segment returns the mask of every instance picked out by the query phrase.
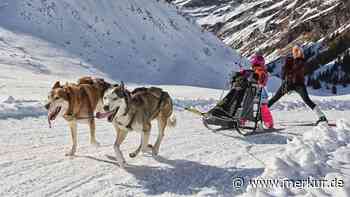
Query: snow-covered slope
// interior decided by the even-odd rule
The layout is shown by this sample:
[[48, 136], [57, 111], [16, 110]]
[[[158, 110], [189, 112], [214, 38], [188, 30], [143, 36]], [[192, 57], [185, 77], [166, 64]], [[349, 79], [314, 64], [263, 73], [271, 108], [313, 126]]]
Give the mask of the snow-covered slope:
[[19, 99], [32, 100], [42, 100], [47, 98], [42, 96], [48, 93], [48, 89], [56, 80], [67, 81], [76, 81], [77, 77], [89, 75], [98, 76], [107, 78], [107, 76], [82, 59], [62, 49], [56, 45], [41, 39], [25, 34], [17, 32], [13, 32], [0, 27], [0, 97], [13, 96]]
[[[338, 197], [347, 197], [349, 189], [347, 185], [343, 187], [290, 189], [284, 188], [253, 188], [246, 183], [241, 189], [234, 188], [232, 181], [236, 178], [242, 177], [246, 180], [252, 179], [273, 178], [303, 179], [307, 176], [317, 179], [337, 180], [349, 182], [349, 129], [345, 120], [339, 123], [337, 128], [333, 129], [322, 126], [314, 128], [306, 125], [317, 118], [305, 106], [295, 94], [287, 96], [272, 108], [276, 126], [280, 132], [247, 137], [243, 137], [232, 131], [213, 133], [207, 130], [202, 124], [200, 118], [183, 110], [181, 106], [192, 106], [202, 109], [207, 109], [215, 104], [221, 93], [221, 90], [182, 86], [160, 86], [170, 93], [174, 100], [178, 124], [177, 128], [167, 130], [159, 156], [154, 158], [147, 153], [134, 159], [126, 158], [129, 165], [126, 169], [120, 169], [110, 156], [114, 156], [113, 147], [115, 132], [110, 123], [102, 120], [97, 122], [97, 137], [103, 146], [96, 148], [88, 144], [88, 128], [84, 125], [79, 125], [79, 146], [76, 158], [68, 158], [63, 155], [69, 146], [70, 140], [69, 130], [65, 121], [57, 119], [52, 130], [48, 128], [43, 105], [52, 80], [75, 80], [74, 76], [65, 76], [58, 63], [63, 62], [70, 62], [77, 75], [101, 74], [89, 69], [88, 64], [81, 66], [78, 59], [73, 58], [61, 51], [56, 51], [52, 47], [47, 49], [53, 51], [37, 51], [44, 54], [40, 60], [29, 58], [34, 50], [30, 50], [23, 54], [16, 51], [17, 56], [6, 58], [7, 64], [1, 64], [0, 135], [0, 196], [16, 197], [21, 196], [62, 196], [66, 197], [75, 196], [87, 197], [100, 196], [122, 197], [127, 196], [234, 196], [241, 195], [253, 196], [260, 194], [280, 196], [284, 194], [304, 196], [329, 196], [334, 193]], [[332, 121], [349, 117], [350, 111], [349, 95], [336, 97], [312, 97], [325, 111], [328, 117]], [[39, 65], [48, 62], [56, 72], [49, 75], [34, 71], [41, 66], [28, 67], [21, 64], [25, 57]], [[128, 153], [134, 150], [139, 142], [139, 133], [130, 133], [122, 147], [123, 152]], [[152, 140], [155, 139], [156, 127], [152, 128]], [[55, 54], [57, 66], [50, 54]]]
[[[223, 78], [226, 74], [218, 64], [235, 58], [231, 50], [221, 46], [213, 36], [201, 33], [198, 29], [191, 26], [182, 31], [166, 30], [163, 35], [147, 20], [135, 20], [133, 25], [126, 25], [121, 29], [147, 27], [151, 29], [143, 29], [146, 35], [149, 31], [155, 35], [154, 45], [148, 39], [141, 41], [131, 31], [129, 36], [121, 30], [115, 31], [121, 34], [121, 49], [116, 48], [100, 35], [104, 25], [91, 31], [80, 31], [83, 23], [70, 20], [71, 8], [81, 8], [80, 13], [86, 13], [85, 20], [90, 19], [95, 6], [101, 15], [107, 14], [110, 9], [114, 11], [119, 10], [120, 20], [138, 17], [131, 9], [131, 5], [139, 5], [142, 11], [151, 6], [154, 13], [164, 11], [162, 20], [166, 20], [170, 12], [183, 25], [190, 25], [185, 20], [177, 18], [173, 9], [151, 0], [97, 1], [52, 1], [48, 0], [34, 1], [1, 0], [0, 5], [0, 180], [0, 196], [13, 197], [25, 196], [32, 197], [44, 196], [51, 197], [100, 197], [187, 196], [224, 197], [244, 195], [249, 196], [290, 196], [345, 197], [349, 196], [350, 140], [349, 118], [350, 114], [350, 95], [332, 96], [312, 96], [312, 98], [325, 112], [330, 121], [338, 120], [336, 128], [330, 128], [325, 125], [315, 127], [309, 126], [317, 117], [301, 101], [298, 95], [294, 94], [282, 98], [272, 109], [276, 127], [278, 132], [245, 137], [241, 136], [234, 131], [210, 132], [203, 126], [199, 117], [183, 110], [183, 106], [192, 106], [205, 110], [216, 104], [223, 91], [215, 89], [173, 85], [159, 86], [169, 92], [173, 99], [178, 123], [175, 129], [167, 129], [161, 148], [159, 157], [152, 157], [148, 152], [133, 159], [126, 158], [128, 165], [125, 169], [119, 168], [115, 161], [113, 147], [115, 132], [111, 124], [103, 120], [97, 120], [97, 138], [101, 144], [99, 148], [89, 146], [88, 129], [86, 125], [79, 125], [77, 156], [69, 158], [63, 155], [70, 145], [70, 133], [66, 122], [60, 119], [55, 122], [52, 129], [48, 129], [46, 113], [43, 104], [54, 80], [75, 81], [78, 77], [86, 75], [101, 76], [110, 81], [119, 79], [118, 73], [112, 69], [118, 68], [123, 78], [127, 72], [137, 73], [142, 72], [147, 76], [155, 73], [146, 73], [149, 67], [138, 70], [136, 57], [145, 58], [154, 46], [169, 44], [187, 64], [173, 63], [175, 68], [184, 69], [190, 73], [196, 72], [192, 80], [181, 74], [161, 72], [165, 79], [159, 83], [173, 83], [171, 77], [178, 79], [174, 83], [199, 84], [203, 86], [223, 86]], [[310, 188], [268, 188], [248, 186], [248, 179], [303, 179], [307, 178], [345, 181], [345, 187]], [[209, 46], [218, 47], [200, 69], [191, 55], [185, 54], [195, 51], [194, 47]], [[120, 148], [125, 154], [135, 150], [139, 142], [139, 133], [130, 133]], [[122, 59], [136, 65], [119, 69], [119, 64], [99, 64], [104, 61], [108, 62], [108, 54], [117, 53]], [[127, 42], [135, 38], [140, 51], [130, 58], [125, 55], [133, 45]], [[129, 82], [157, 83], [156, 78], [133, 80], [133, 75], [128, 78]], [[67, 19], [62, 23], [73, 30], [60, 31], [57, 25], [60, 19], [58, 15]], [[233, 188], [233, 180], [243, 177], [246, 182], [240, 188]], [[173, 50], [161, 48], [157, 56], [157, 60], [167, 61], [163, 54]], [[275, 90], [280, 81], [275, 77], [270, 80], [269, 90]], [[93, 43], [87, 47], [81, 46], [81, 35], [86, 42]], [[157, 127], [152, 128], [151, 141], [155, 140]], [[43, 12], [42, 5], [49, 5], [49, 12]], [[139, 85], [127, 83], [129, 89]], [[173, 64], [165, 64], [164, 69], [169, 69]], [[217, 73], [205, 67], [221, 70]], [[113, 34], [113, 39], [119, 39], [117, 35]], [[147, 43], [152, 47], [142, 46]], [[209, 45], [201, 45], [207, 41]], [[112, 17], [106, 17], [105, 22]]]
[[[178, 14], [176, 9], [162, 1], [152, 0], [119, 0], [111, 1], [105, 0], [99, 1], [89, 0], [85, 1], [75, 0], [2, 0], [0, 4], [0, 29], [17, 33], [42, 39], [55, 47], [63, 50], [72, 56], [80, 59], [92, 69], [95, 69], [116, 80], [124, 80], [130, 82], [160, 84], [180, 84], [213, 87], [222, 87], [228, 72], [233, 69], [233, 62], [238, 56], [210, 33], [202, 32], [200, 28]], [[41, 69], [46, 71], [55, 72], [46, 64], [42, 64]], [[69, 64], [64, 64], [66, 73], [74, 72]], [[1, 41], [6, 41], [13, 45], [4, 34], [0, 34]], [[19, 47], [23, 42], [18, 43]]]

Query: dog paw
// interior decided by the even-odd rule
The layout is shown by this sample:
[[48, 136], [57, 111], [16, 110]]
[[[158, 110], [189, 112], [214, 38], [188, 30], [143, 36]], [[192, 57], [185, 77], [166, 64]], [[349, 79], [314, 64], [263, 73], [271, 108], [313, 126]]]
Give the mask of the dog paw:
[[101, 146], [99, 142], [95, 141], [91, 142], [91, 145], [95, 147], [100, 147]]
[[154, 150], [152, 152], [152, 156], [156, 157], [157, 155], [158, 157], [159, 152]]
[[71, 151], [67, 153], [66, 152], [65, 156], [70, 157], [75, 155], [75, 153]]
[[131, 158], [135, 158], [137, 156], [136, 153], [130, 153], [129, 156]]

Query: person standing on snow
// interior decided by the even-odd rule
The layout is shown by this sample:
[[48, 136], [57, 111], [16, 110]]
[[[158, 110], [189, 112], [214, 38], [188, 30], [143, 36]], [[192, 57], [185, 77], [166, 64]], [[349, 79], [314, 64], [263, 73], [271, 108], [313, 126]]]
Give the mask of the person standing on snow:
[[265, 86], [266, 86], [268, 79], [268, 74], [267, 69], [265, 65], [265, 60], [261, 52], [257, 52], [251, 57], [250, 61], [252, 68], [258, 79], [258, 84], [263, 88], [262, 91], [261, 112], [262, 120], [264, 124], [265, 127], [269, 129], [274, 127], [273, 120], [272, 115], [270, 111], [267, 102], [268, 104], [268, 94]]
[[304, 83], [305, 79], [304, 80], [305, 68], [306, 64], [303, 52], [301, 48], [295, 45], [292, 49], [292, 57], [288, 56], [285, 63], [284, 67], [282, 69], [282, 83], [280, 87], [274, 96], [270, 99], [268, 103], [268, 107], [270, 107], [282, 97], [282, 96], [291, 91], [296, 91], [302, 98], [305, 103], [315, 112], [319, 119], [316, 123], [316, 125], [322, 122], [328, 122], [328, 121], [325, 115], [317, 105], [313, 102], [311, 100], [308, 94], [307, 89]]

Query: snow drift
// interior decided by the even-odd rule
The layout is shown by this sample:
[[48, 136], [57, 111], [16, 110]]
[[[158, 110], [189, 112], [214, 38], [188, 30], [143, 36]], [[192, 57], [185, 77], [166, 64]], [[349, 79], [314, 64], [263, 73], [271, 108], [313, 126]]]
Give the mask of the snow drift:
[[[346, 183], [350, 181], [349, 177], [343, 173], [348, 170], [350, 162], [349, 152], [350, 134], [350, 125], [344, 120], [338, 120], [336, 129], [321, 125], [311, 130], [303, 133], [302, 137], [296, 137], [288, 142], [283, 153], [279, 156], [273, 158], [265, 164], [265, 168], [263, 174], [254, 180], [290, 180], [294, 181], [305, 180], [314, 180], [313, 184], [306, 185], [303, 188], [291, 187], [284, 185], [275, 186], [270, 188], [262, 188], [248, 185], [247, 192], [244, 196], [328, 196], [337, 196], [342, 197], [349, 196], [350, 187]], [[316, 182], [320, 180], [327, 180], [324, 186], [319, 182]]]
[[27, 117], [36, 117], [41, 116], [47, 114], [46, 110], [40, 102], [33, 100], [25, 100], [17, 99], [11, 96], [8, 97], [0, 100], [0, 119], [4, 119], [11, 118], [19, 119]]
[[[124, 80], [129, 82], [153, 84], [181, 84], [221, 88], [224, 84], [225, 78], [239, 58], [237, 54], [218, 40], [214, 35], [202, 31], [197, 25], [178, 14], [177, 10], [162, 1], [150, 0], [119, 0], [111, 1], [105, 0], [99, 1], [89, 0], [85, 1], [75, 0], [5, 0], [0, 2], [0, 26], [14, 32], [19, 32], [43, 39], [56, 45], [82, 59], [115, 80]], [[69, 65], [65, 65], [69, 73]], [[47, 65], [42, 65], [44, 70]]]

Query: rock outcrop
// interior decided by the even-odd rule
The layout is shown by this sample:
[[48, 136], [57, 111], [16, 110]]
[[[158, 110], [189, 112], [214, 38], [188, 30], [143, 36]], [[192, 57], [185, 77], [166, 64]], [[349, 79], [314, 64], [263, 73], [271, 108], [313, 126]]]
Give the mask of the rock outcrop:
[[246, 0], [172, 0], [182, 11], [196, 18], [197, 22], [205, 29], [213, 32], [227, 44], [236, 49], [240, 49], [242, 54], [249, 55], [257, 48], [262, 49], [266, 54], [270, 54], [277, 50], [283, 50], [291, 44], [296, 43], [301, 44], [310, 41], [317, 41], [328, 36], [349, 22], [350, 16], [350, 1], [346, 0]]

